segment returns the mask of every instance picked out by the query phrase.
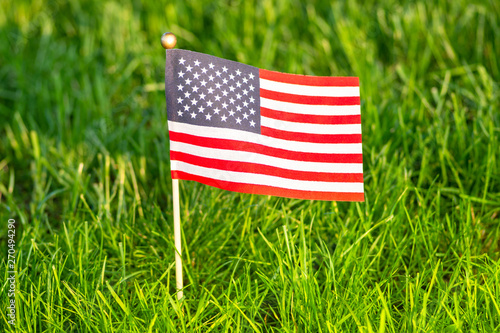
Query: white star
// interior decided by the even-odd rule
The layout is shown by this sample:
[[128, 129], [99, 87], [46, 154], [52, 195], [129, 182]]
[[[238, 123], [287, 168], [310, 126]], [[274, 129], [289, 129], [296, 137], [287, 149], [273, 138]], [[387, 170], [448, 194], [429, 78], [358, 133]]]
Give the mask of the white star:
[[244, 101], [243, 103], [244, 107], [247, 107], [248, 106], [248, 102]]
[[180, 97], [178, 97], [177, 102], [178, 100], [178, 104], [182, 104], [183, 99]]
[[205, 97], [206, 95], [202, 92], [199, 97], [201, 98], [199, 99], [205, 99]]
[[193, 92], [198, 92], [198, 89], [200, 89], [196, 86], [193, 87]]
[[192, 76], [194, 76], [194, 79], [198, 79], [200, 75], [201, 74], [196, 73]]
[[190, 85], [189, 84], [193, 81], [192, 80], [188, 78], [187, 80], [186, 78], [186, 84]]
[[250, 79], [254, 79], [254, 77], [253, 73], [250, 73], [249, 76]]
[[199, 66], [200, 62], [197, 60], [195, 60], [194, 63], [195, 66]]
[[224, 66], [223, 69], [222, 67], [223, 72], [227, 72], [228, 69]]
[[215, 78], [211, 75], [208, 77], [210, 81], [213, 81], [214, 79]]
[[233, 92], [235, 88], [234, 86], [230, 86], [229, 88], [231, 92]]
[[248, 93], [248, 92], [245, 88], [243, 91], [244, 96], [245, 95], [249, 94]]
[[218, 101], [222, 98], [218, 95], [216, 95], [215, 98], [216, 101]]
[[185, 73], [183, 73], [182, 71], [178, 73], [179, 78], [180, 77], [183, 77]]
[[222, 92], [223, 96], [227, 96], [228, 94], [229, 93], [225, 90], [223, 91]]
[[192, 69], [192, 68], [189, 64], [186, 68], [187, 71], [191, 71]]
[[207, 82], [203, 79], [200, 83], [202, 86], [205, 86]]
[[182, 116], [183, 114], [183, 112], [179, 110], [178, 113], [179, 116]]
[[227, 84], [228, 82], [228, 81], [225, 77], [223, 80], [223, 84]]
[[219, 114], [220, 110], [219, 108], [216, 108], [213, 110], [215, 114]]
[[238, 81], [236, 84], [239, 89], [241, 87], [241, 83]]
[[177, 86], [179, 91], [182, 91], [184, 87], [185, 86], [183, 86], [180, 84]]
[[210, 63], [209, 65], [210, 69], [213, 69], [214, 67], [213, 63]]
[[220, 89], [221, 85], [220, 83], [216, 83], [216, 88], [219, 89]]
[[201, 105], [198, 109], [200, 113], [203, 113], [204, 109], [203, 105], [202, 107]]
[[192, 105], [196, 105], [198, 101], [196, 99], [192, 99], [191, 101]]
[[229, 112], [230, 117], [231, 116], [233, 116], [235, 112], [232, 110]]
[[255, 99], [252, 97], [250, 97], [250, 102], [253, 103], [254, 103]]
[[253, 127], [255, 127], [255, 123], [252, 119], [250, 122], [250, 126]]
[[186, 59], [181, 58], [180, 60], [179, 58], [179, 64], [184, 64], [185, 60]]
[[238, 112], [241, 111], [241, 106], [237, 105], [239, 106], [236, 106], [236, 108]]
[[224, 102], [223, 101], [222, 106], [223, 108], [227, 109], [228, 104]]
[[208, 90], [208, 93], [212, 94], [214, 90], [214, 89], [210, 87]]
[[185, 111], [189, 111], [189, 106], [188, 105], [184, 105], [184, 107]]
[[206, 116], [205, 116], [207, 120], [211, 120], [211, 115], [210, 114], [206, 114]]
[[191, 115], [192, 118], [195, 118], [196, 117], [196, 113], [192, 112]]
[[207, 106], [210, 107], [212, 106], [213, 102], [211, 101], [207, 101]]
[[254, 86], [252, 85], [249, 86], [250, 91], [254, 91]]
[[241, 72], [238, 68], [236, 71], [236, 75], [238, 75], [238, 77], [241, 73]]
[[241, 99], [241, 94], [237, 93], [236, 95], [237, 99]]
[[230, 74], [229, 77], [231, 80], [234, 80], [234, 75], [232, 74]]
[[235, 100], [232, 98], [229, 99], [229, 100], [231, 104], [235, 104], [234, 103]]
[[252, 115], [256, 114], [255, 113], [255, 110], [254, 109], [250, 109], [251, 116]]
[[191, 93], [189, 92], [185, 92], [184, 94], [187, 99], [189, 97]]
[[237, 124], [241, 124], [241, 119], [238, 117], [236, 120]]
[[226, 122], [227, 117], [226, 117], [224, 114], [221, 118], [222, 121], [225, 122]]
[[243, 114], [244, 119], [248, 119], [248, 116], [250, 116], [246, 113]]
[[205, 73], [206, 75], [207, 69], [205, 67], [201, 69], [204, 75]]
[[248, 79], [247, 78], [243, 78], [243, 82], [246, 84], [248, 81]]
[[216, 71], [215, 75], [216, 73], [216, 76], [220, 77], [221, 76], [221, 72], [220, 71]]

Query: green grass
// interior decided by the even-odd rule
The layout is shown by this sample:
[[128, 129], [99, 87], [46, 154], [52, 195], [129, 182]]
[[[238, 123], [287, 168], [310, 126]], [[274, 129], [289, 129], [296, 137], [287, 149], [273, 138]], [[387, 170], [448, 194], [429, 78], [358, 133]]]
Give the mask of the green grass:
[[[500, 330], [500, 5], [494, 1], [418, 1], [405, 3], [366, 1], [339, 3], [286, 1], [174, 1], [157, 4], [153, 1], [39, 1], [9, 0], [0, 2], [0, 276], [0, 331], [11, 332], [495, 332]], [[167, 128], [163, 87], [164, 55], [159, 36], [167, 30], [177, 34], [178, 47], [203, 52], [268, 69], [301, 74], [360, 76], [361, 87], [366, 203], [306, 201], [232, 193], [185, 181], [181, 181], [181, 209], [185, 271], [185, 300], [178, 302], [175, 296], [173, 228]], [[7, 219], [17, 220], [17, 328], [7, 325]]]

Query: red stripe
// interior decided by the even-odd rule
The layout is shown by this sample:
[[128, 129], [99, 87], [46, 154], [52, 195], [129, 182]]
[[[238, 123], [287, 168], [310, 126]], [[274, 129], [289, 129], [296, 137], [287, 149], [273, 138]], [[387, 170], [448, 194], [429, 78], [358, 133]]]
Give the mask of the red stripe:
[[267, 136], [275, 138], [294, 141], [317, 143], [362, 143], [362, 139], [361, 134], [333, 134], [329, 135], [325, 134], [318, 134], [302, 133], [277, 130], [267, 127], [261, 126], [261, 134]]
[[360, 105], [360, 96], [329, 97], [321, 96], [312, 96], [298, 95], [279, 92], [264, 89], [260, 89], [260, 97], [265, 98], [286, 102], [302, 104], [313, 105]]
[[[362, 154], [334, 154], [312, 153], [307, 153], [269, 147], [264, 145], [235, 140], [200, 137], [193, 135], [169, 131], [170, 140], [204, 147], [231, 150], [250, 152], [287, 159], [300, 161], [315, 162], [342, 163], [362, 163]], [[297, 134], [295, 132], [294, 137], [295, 141], [303, 141], [296, 138]], [[361, 137], [359, 140], [351, 143], [361, 143]]]
[[263, 69], [259, 69], [259, 74], [260, 78], [271, 80], [279, 82], [296, 84], [316, 86], [359, 86], [359, 77], [329, 77], [311, 76], [292, 74], [282, 73]]
[[291, 179], [309, 181], [338, 182], [356, 182], [363, 183], [363, 174], [355, 173], [334, 173], [312, 172], [291, 170], [255, 163], [232, 161], [217, 159], [206, 158], [175, 151], [170, 151], [170, 159], [180, 161], [199, 166], [204, 167], [221, 170], [239, 172], [261, 174]]
[[304, 191], [300, 190], [293, 190], [269, 186], [248, 184], [216, 180], [211, 178], [199, 176], [180, 171], [171, 170], [171, 175], [173, 179], [193, 180], [204, 184], [226, 190], [245, 193], [293, 198], [297, 199], [316, 200], [341, 201], [364, 201], [364, 193], [329, 192]]
[[262, 107], [261, 108], [261, 116], [274, 119], [287, 121], [301, 123], [324, 124], [361, 124], [361, 115], [347, 115], [339, 116], [317, 115], [313, 115], [299, 114], [287, 112], [278, 111]]

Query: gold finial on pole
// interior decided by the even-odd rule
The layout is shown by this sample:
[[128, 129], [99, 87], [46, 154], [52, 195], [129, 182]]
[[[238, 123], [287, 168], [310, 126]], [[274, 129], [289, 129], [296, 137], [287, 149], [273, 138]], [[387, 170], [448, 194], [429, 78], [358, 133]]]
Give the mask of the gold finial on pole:
[[176, 37], [173, 33], [169, 32], [167, 32], [163, 34], [161, 38], [161, 42], [162, 46], [166, 49], [171, 49], [175, 47], [177, 41]]

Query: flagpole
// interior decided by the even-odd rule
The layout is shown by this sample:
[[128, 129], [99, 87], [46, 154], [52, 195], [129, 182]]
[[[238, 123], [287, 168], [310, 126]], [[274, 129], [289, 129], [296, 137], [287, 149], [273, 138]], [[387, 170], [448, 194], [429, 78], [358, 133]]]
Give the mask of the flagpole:
[[175, 244], [176, 278], [176, 282], [177, 296], [178, 300], [183, 299], [183, 274], [182, 269], [181, 246], [181, 227], [180, 214], [179, 191], [179, 179], [172, 179], [173, 206], [174, 206], [173, 212], [174, 214], [174, 236]]
[[[179, 190], [179, 179], [172, 179], [173, 210], [174, 218], [174, 232], [175, 254], [176, 278], [176, 283], [177, 297], [179, 301], [183, 298], [183, 277], [182, 268], [181, 245], [181, 226], [180, 213]], [[170, 49], [174, 48], [176, 44], [176, 36], [172, 33], [168, 32], [163, 34], [161, 38], [161, 43], [166, 50], [167, 53], [169, 48]]]

